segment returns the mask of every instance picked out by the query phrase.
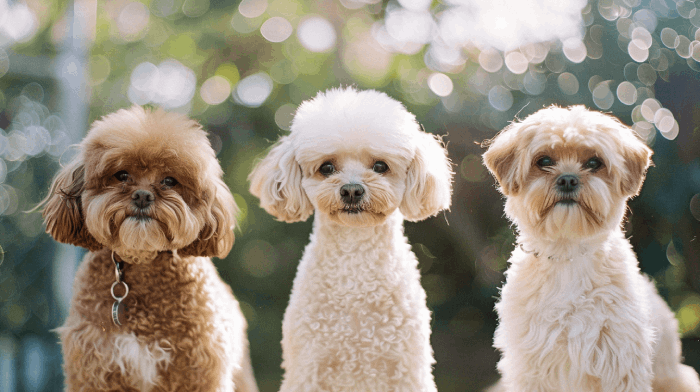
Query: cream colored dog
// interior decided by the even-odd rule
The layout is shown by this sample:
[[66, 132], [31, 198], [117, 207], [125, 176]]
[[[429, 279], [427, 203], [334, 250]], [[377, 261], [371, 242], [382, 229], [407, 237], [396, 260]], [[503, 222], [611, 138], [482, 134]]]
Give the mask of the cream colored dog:
[[350, 88], [327, 91], [302, 104], [294, 117], [290, 135], [281, 138], [250, 175], [252, 193], [260, 198], [262, 207], [280, 220], [287, 222], [303, 221], [315, 212], [313, 233], [299, 265], [283, 324], [283, 367], [285, 371], [281, 392], [322, 391], [372, 391], [421, 392], [436, 391], [432, 373], [433, 356], [430, 344], [430, 316], [415, 257], [403, 233], [403, 220], [420, 221], [450, 206], [452, 171], [445, 149], [437, 138], [422, 131], [412, 115], [400, 103], [377, 91], [359, 91]]
[[549, 107], [507, 127], [493, 140], [484, 156], [484, 163], [496, 178], [506, 199], [505, 213], [518, 229], [517, 247], [512, 254], [500, 300], [496, 306], [500, 321], [493, 344], [503, 353], [498, 368], [503, 376], [498, 390], [512, 392], [652, 392], [700, 392], [699, 376], [692, 368], [681, 364], [681, 344], [677, 334], [677, 321], [648, 278], [640, 273], [637, 260], [621, 228], [627, 200], [638, 194], [650, 162], [651, 150], [627, 127], [611, 116], [576, 106], [569, 108]]

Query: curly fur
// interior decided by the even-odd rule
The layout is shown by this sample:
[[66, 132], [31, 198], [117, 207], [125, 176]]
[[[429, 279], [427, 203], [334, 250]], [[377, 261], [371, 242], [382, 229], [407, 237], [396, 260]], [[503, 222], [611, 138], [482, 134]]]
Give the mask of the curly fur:
[[[499, 182], [501, 192], [506, 196], [505, 214], [518, 228], [518, 245], [511, 256], [501, 297], [496, 306], [500, 321], [493, 343], [502, 353], [498, 368], [503, 378], [493, 391], [524, 392], [642, 392], [659, 391], [700, 392], [700, 383], [694, 370], [682, 364], [676, 319], [650, 280], [640, 273], [636, 257], [621, 228], [627, 200], [638, 193], [650, 162], [651, 150], [638, 139], [632, 130], [610, 116], [577, 106], [569, 108], [549, 107], [505, 128], [493, 141], [484, 156], [484, 163]], [[573, 175], [579, 180], [579, 186], [574, 196], [563, 194], [555, 184], [560, 175]], [[599, 159], [603, 166], [593, 169], [586, 166], [591, 157]], [[552, 158], [551, 164], [537, 165], [544, 156]]]
[[[281, 139], [250, 174], [251, 192], [261, 199], [261, 206], [280, 220], [291, 222], [305, 219], [315, 213], [313, 233], [299, 265], [283, 324], [283, 367], [285, 371], [281, 392], [320, 391], [436, 391], [431, 369], [434, 361], [430, 344], [430, 316], [415, 257], [403, 233], [403, 219], [422, 220], [450, 206], [452, 170], [444, 148], [438, 139], [421, 131], [413, 116], [398, 102], [377, 91], [359, 91], [349, 88], [330, 90], [301, 105], [293, 120], [291, 134]], [[341, 197], [341, 186], [358, 183], [365, 192], [360, 202], [350, 204]], [[372, 170], [377, 161], [385, 162], [390, 169], [382, 173]], [[334, 172], [325, 174], [320, 171], [321, 165], [333, 164]]]
[[[220, 278], [209, 256], [225, 257], [233, 244], [236, 206], [229, 190], [222, 180], [222, 172], [205, 133], [197, 123], [179, 114], [145, 110], [136, 106], [109, 115], [96, 122], [80, 145], [80, 155], [57, 175], [43, 204], [46, 229], [56, 240], [88, 248], [91, 252], [85, 257], [76, 276], [69, 315], [64, 325], [57, 330], [61, 338], [68, 391], [239, 391], [257, 391], [250, 364], [245, 320], [230, 289]], [[113, 324], [111, 317], [112, 298], [110, 290], [115, 278], [112, 252], [125, 261], [124, 278], [130, 290], [123, 302], [126, 310], [118, 327]], [[153, 203], [140, 209], [134, 201], [137, 191], [148, 191], [153, 197]], [[178, 180], [173, 186], [163, 181], [166, 176]], [[118, 296], [124, 290], [119, 284], [115, 289]], [[122, 178], [116, 174], [121, 172], [129, 173]]]

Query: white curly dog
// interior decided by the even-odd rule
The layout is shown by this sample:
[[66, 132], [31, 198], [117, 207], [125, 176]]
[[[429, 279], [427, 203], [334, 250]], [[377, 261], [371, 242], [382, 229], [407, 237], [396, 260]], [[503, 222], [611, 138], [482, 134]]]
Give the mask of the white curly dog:
[[283, 367], [285, 371], [281, 392], [320, 391], [391, 391], [402, 392], [437, 391], [432, 374], [433, 355], [430, 343], [430, 316], [415, 257], [403, 233], [403, 220], [420, 221], [450, 207], [452, 170], [441, 141], [433, 135], [423, 132], [413, 116], [399, 103], [381, 92], [339, 88], [320, 93], [300, 106], [293, 120], [290, 135], [282, 137], [250, 174], [251, 192], [260, 198], [262, 207], [280, 220], [287, 222], [304, 221], [315, 211], [313, 231], [300, 263], [283, 323]]
[[674, 314], [659, 295], [651, 281], [640, 273], [637, 260], [621, 227], [629, 198], [638, 194], [650, 163], [651, 150], [627, 127], [611, 116], [579, 106], [564, 108], [551, 106], [507, 127], [493, 140], [483, 160], [499, 182], [501, 192], [506, 196], [505, 213], [518, 229], [517, 246], [510, 259], [500, 302], [496, 306], [500, 320], [493, 344], [503, 353], [498, 368], [503, 378], [494, 391], [525, 392], [700, 392], [700, 382], [694, 369], [681, 363], [681, 347]]

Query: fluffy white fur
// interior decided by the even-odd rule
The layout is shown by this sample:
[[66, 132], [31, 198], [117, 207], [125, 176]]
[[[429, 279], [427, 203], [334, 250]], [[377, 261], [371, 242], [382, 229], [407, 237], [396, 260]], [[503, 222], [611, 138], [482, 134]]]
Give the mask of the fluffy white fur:
[[[283, 324], [283, 367], [285, 371], [281, 392], [314, 391], [436, 391], [432, 373], [433, 356], [430, 344], [430, 316], [415, 257], [403, 233], [403, 220], [422, 220], [450, 206], [452, 171], [446, 152], [439, 139], [422, 131], [412, 115], [398, 102], [377, 91], [359, 91], [349, 88], [330, 90], [301, 105], [293, 121], [290, 135], [281, 138], [250, 175], [252, 193], [260, 198], [262, 207], [279, 219], [288, 222], [304, 220], [315, 212], [313, 233], [299, 265]], [[365, 193], [360, 202], [347, 204], [340, 195], [342, 185], [351, 183], [361, 185]], [[375, 170], [377, 162], [387, 163], [388, 171]], [[333, 165], [333, 172], [323, 173], [321, 167]]]
[[[485, 164], [498, 180], [501, 192], [506, 196], [505, 214], [518, 228], [517, 247], [512, 254], [500, 300], [496, 306], [500, 321], [493, 344], [503, 355], [497, 366], [503, 378], [495, 390], [513, 392], [646, 392], [655, 391], [700, 392], [697, 372], [682, 363], [676, 320], [650, 280], [640, 273], [635, 255], [621, 228], [627, 200], [638, 193], [650, 162], [651, 151], [636, 136], [633, 131], [612, 117], [577, 106], [569, 108], [549, 107], [507, 127], [493, 140], [484, 156]], [[555, 184], [561, 175], [573, 175], [579, 180], [579, 187], [573, 195], [563, 193]], [[590, 159], [598, 159], [603, 165], [590, 164]]]

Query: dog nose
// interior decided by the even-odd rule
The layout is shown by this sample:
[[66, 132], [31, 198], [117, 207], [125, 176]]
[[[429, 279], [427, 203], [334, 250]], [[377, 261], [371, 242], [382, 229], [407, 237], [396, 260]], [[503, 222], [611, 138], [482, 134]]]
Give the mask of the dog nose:
[[565, 192], [571, 192], [576, 190], [579, 184], [579, 180], [577, 176], [573, 175], [570, 175], [562, 175], [556, 179], [556, 184], [560, 191]]
[[150, 206], [153, 202], [155, 198], [153, 194], [146, 190], [140, 189], [135, 191], [132, 195], [132, 200], [133, 204], [142, 209]]
[[364, 188], [359, 184], [344, 184], [340, 189], [340, 196], [344, 203], [349, 204], [355, 204], [359, 202], [362, 198], [365, 192]]

